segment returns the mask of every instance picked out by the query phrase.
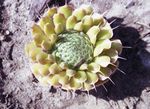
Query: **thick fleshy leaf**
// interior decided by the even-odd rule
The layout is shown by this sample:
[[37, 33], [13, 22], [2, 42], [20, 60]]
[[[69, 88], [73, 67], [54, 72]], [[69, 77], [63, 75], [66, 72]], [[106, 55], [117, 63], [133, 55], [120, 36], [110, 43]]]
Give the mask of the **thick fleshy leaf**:
[[55, 74], [56, 75], [49, 75], [47, 79], [47, 81], [50, 85], [55, 86], [56, 86], [60, 85], [59, 80], [59, 75]]
[[48, 23], [52, 24], [53, 23], [52, 18], [47, 17], [49, 16], [45, 16], [41, 18], [38, 23], [41, 28], [44, 29], [44, 25], [46, 25]]
[[79, 71], [75, 74], [74, 78], [75, 77], [76, 80], [77, 78], [77, 81], [81, 83], [86, 81], [87, 79], [86, 73], [83, 71]]
[[55, 32], [54, 27], [55, 29], [54, 24], [46, 23], [48, 24], [44, 25], [44, 31], [47, 36], [51, 36], [49, 35], [55, 34]]
[[89, 72], [96, 73], [100, 71], [100, 65], [96, 63], [93, 62], [88, 65], [88, 70]]
[[82, 86], [80, 82], [77, 82], [77, 79], [73, 78], [71, 78], [70, 83], [70, 88], [73, 90], [81, 89]]
[[55, 14], [54, 13], [53, 20], [55, 26], [59, 24], [63, 24], [61, 25], [65, 26], [66, 20], [65, 16], [63, 14], [59, 13]]
[[91, 16], [92, 15], [87, 15], [85, 16], [84, 16], [82, 20], [83, 26], [83, 31], [86, 32], [91, 28], [93, 24], [93, 20]]
[[47, 58], [51, 63], [55, 61], [54, 55], [53, 57], [52, 54], [48, 54], [48, 57]]
[[77, 72], [76, 71], [71, 69], [67, 69], [66, 71], [66, 75], [70, 77], [74, 76]]
[[103, 16], [97, 13], [95, 13], [92, 15], [93, 21], [94, 26], [95, 25], [99, 25], [99, 26], [103, 24], [104, 23], [104, 19]]
[[68, 30], [73, 29], [75, 25], [77, 22], [77, 18], [76, 17], [72, 15], [73, 16], [68, 17], [67, 21], [66, 22], [66, 29]]
[[76, 25], [75, 23], [74, 30], [79, 31], [83, 31], [83, 23], [82, 22], [78, 22]]
[[36, 59], [37, 53], [38, 55], [41, 51], [41, 49], [36, 47], [32, 48], [30, 48], [28, 55], [32, 60], [33, 61], [38, 61]]
[[67, 91], [72, 90], [69, 84], [65, 85], [62, 85], [61, 87], [62, 89]]
[[80, 7], [80, 8], [85, 10], [86, 15], [88, 15], [92, 14], [93, 10], [93, 9], [90, 5], [82, 4]]
[[33, 36], [33, 39], [36, 46], [40, 47], [43, 40], [46, 40], [44, 39], [46, 38], [43, 39], [43, 37], [41, 35], [37, 34]]
[[109, 49], [103, 52], [102, 54], [105, 55], [109, 56], [111, 58], [111, 62], [114, 63], [117, 61], [118, 57], [118, 51], [114, 49], [110, 48], [112, 49]]
[[49, 74], [49, 70], [48, 70], [50, 65], [48, 64], [44, 64], [46, 65], [39, 64], [39, 69], [38, 70], [40, 74], [40, 75], [45, 76]]
[[57, 7], [53, 7], [49, 9], [48, 10], [44, 16], [46, 16], [50, 18], [51, 17], [56, 13], [57, 13]]
[[38, 76], [39, 74], [39, 70], [38, 72], [39, 66], [39, 65], [40, 64], [36, 63], [31, 65], [31, 69], [34, 75], [34, 76]]
[[44, 64], [48, 62], [47, 58], [48, 56], [49, 55], [43, 52], [41, 52], [37, 54], [36, 58], [37, 62], [40, 62], [38, 63]]
[[105, 39], [109, 39], [113, 37], [113, 32], [111, 26], [110, 28], [110, 24], [106, 23], [106, 25], [105, 26], [101, 28], [101, 30], [98, 35], [98, 40]]
[[93, 84], [95, 84], [99, 79], [97, 74], [95, 73], [90, 72], [86, 72], [87, 76], [87, 78], [86, 83]]
[[101, 70], [99, 71], [101, 71], [99, 76], [101, 80], [105, 80], [109, 78], [112, 73], [111, 69], [107, 67], [108, 68], [101, 68]]
[[60, 77], [59, 82], [60, 84], [64, 85], [68, 84], [69, 80], [69, 77], [67, 76], [63, 76], [65, 77]]
[[30, 49], [35, 47], [35, 46], [34, 42], [31, 42], [25, 45], [25, 52], [28, 57], [29, 53]]
[[34, 23], [31, 29], [32, 35], [33, 36], [37, 35], [35, 34], [41, 35], [45, 35], [43, 31], [39, 25], [35, 24]]
[[[112, 74], [116, 71], [119, 65], [119, 62], [117, 60], [114, 64], [113, 62], [113, 66], [111, 63], [108, 67], [111, 69], [112, 73]], [[126, 73], [120, 70], [124, 75]]]
[[95, 58], [95, 63], [96, 63], [103, 67], [107, 67], [110, 63], [110, 57], [108, 56], [100, 56]]
[[31, 69], [34, 75], [37, 76], [37, 75], [44, 76], [48, 75], [49, 73], [48, 69], [50, 65], [48, 64], [43, 65], [38, 63], [35, 63], [31, 65]]
[[58, 74], [59, 76], [59, 83], [63, 85], [66, 85], [69, 81], [69, 77], [67, 76], [65, 71], [63, 71]]
[[108, 39], [112, 38], [113, 34], [113, 32], [111, 30], [107, 29], [101, 29], [101, 30], [98, 35], [98, 40], [104, 39]]
[[48, 41], [48, 37], [47, 37], [44, 35], [35, 34], [33, 37], [34, 43], [37, 45], [35, 46], [41, 47], [42, 42], [44, 41]]
[[62, 62], [58, 65], [63, 69], [67, 69], [67, 65], [63, 62]]
[[84, 70], [88, 69], [88, 65], [85, 63], [81, 65], [79, 69], [80, 70]]
[[56, 40], [57, 42], [58, 36], [55, 34], [53, 34], [48, 37], [49, 38], [52, 45], [55, 44]]
[[42, 86], [47, 86], [48, 84], [47, 80], [47, 76], [43, 77], [42, 76], [38, 76], [36, 77], [39, 82]]
[[118, 39], [115, 40], [113, 40], [112, 43], [112, 48], [117, 50], [119, 54], [121, 54], [123, 46], [122, 48], [122, 44], [120, 40]]
[[32, 60], [34, 62], [38, 62], [42, 64], [50, 63], [51, 61], [46, 58], [48, 58], [48, 54], [47, 54], [44, 52], [43, 52], [41, 48], [34, 46], [36, 45], [32, 42], [30, 42], [30, 43], [26, 45], [26, 52], [27, 56], [29, 56]]
[[84, 82], [83, 86], [84, 88], [84, 90], [88, 91], [92, 89], [93, 87], [91, 84]]
[[73, 10], [72, 11], [72, 7], [68, 5], [66, 5], [59, 7], [58, 12], [59, 13], [64, 14], [65, 18], [67, 18], [71, 15]]
[[99, 55], [101, 53], [103, 53], [101, 52], [105, 49], [110, 49], [111, 47], [111, 41], [108, 39], [104, 40], [101, 40], [97, 42], [94, 50], [94, 57]]
[[62, 33], [65, 29], [64, 25], [60, 23], [56, 25], [55, 26], [55, 30], [56, 34], [58, 34]]
[[47, 41], [43, 40], [41, 44], [42, 49], [45, 51], [47, 51], [51, 49], [52, 47], [52, 43], [49, 41]]
[[59, 73], [62, 69], [60, 68], [58, 64], [55, 63], [53, 64], [49, 67], [49, 70], [50, 74], [55, 74]]
[[88, 37], [89, 37], [92, 44], [95, 45], [97, 38], [97, 36], [100, 31], [100, 30], [99, 26], [94, 26], [90, 28], [87, 33]]
[[82, 19], [86, 14], [85, 10], [80, 8], [79, 9], [75, 9], [73, 13], [74, 17], [75, 15], [77, 19], [77, 21], [83, 20]]

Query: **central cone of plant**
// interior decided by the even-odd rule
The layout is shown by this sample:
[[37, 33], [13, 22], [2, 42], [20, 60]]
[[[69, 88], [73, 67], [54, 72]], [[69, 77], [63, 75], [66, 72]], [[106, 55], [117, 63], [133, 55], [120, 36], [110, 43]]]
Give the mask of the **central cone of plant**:
[[82, 32], [72, 31], [67, 32], [63, 33], [58, 36], [58, 40], [55, 45], [53, 51], [52, 51], [54, 56], [55, 56], [58, 63], [63, 62], [69, 66], [67, 67], [73, 68], [77, 68], [82, 64], [85, 62], [89, 62], [92, 58], [93, 54], [93, 47], [91, 43], [87, 37], [88, 37], [87, 35]]

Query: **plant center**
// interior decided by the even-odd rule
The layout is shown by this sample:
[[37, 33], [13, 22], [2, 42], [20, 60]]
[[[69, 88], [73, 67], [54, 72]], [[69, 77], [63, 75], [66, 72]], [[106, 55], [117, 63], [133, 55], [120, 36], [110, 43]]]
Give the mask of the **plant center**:
[[52, 54], [55, 56], [56, 60], [58, 63], [63, 62], [68, 65], [69, 68], [77, 68], [82, 64], [85, 62], [89, 62], [92, 58], [93, 54], [93, 47], [90, 41], [89, 40], [87, 35], [82, 32], [72, 31], [68, 31], [70, 32], [61, 33], [58, 37], [58, 39], [52, 51]]

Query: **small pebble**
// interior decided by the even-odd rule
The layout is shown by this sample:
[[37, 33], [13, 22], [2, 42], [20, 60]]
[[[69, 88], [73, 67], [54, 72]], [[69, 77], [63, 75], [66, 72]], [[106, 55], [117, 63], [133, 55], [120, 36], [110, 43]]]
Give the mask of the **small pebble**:
[[11, 31], [7, 30], [5, 31], [6, 35], [9, 35], [11, 33], [9, 32]]
[[1, 41], [5, 40], [5, 36], [0, 36], [0, 41]]

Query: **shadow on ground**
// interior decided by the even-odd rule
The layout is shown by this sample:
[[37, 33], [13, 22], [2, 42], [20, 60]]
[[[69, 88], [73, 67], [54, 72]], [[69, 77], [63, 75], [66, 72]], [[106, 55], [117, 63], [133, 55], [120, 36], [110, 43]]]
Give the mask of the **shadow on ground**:
[[[98, 98], [103, 98], [107, 100], [109, 99], [118, 100], [125, 99], [123, 98], [130, 97], [138, 97], [140, 96], [142, 91], [147, 87], [150, 87], [149, 81], [150, 79], [150, 53], [148, 53], [145, 49], [147, 43], [143, 41], [139, 38], [141, 36], [140, 35], [137, 29], [122, 24], [123, 20], [122, 18], [114, 18], [116, 17], [108, 19], [109, 23], [115, 19], [117, 20], [110, 26], [115, 27], [119, 25], [120, 25], [120, 27], [114, 30], [114, 39], [116, 38], [121, 40], [124, 46], [129, 46], [133, 48], [129, 49], [123, 49], [123, 51], [121, 57], [127, 58], [127, 61], [121, 60], [120, 61], [120, 67], [118, 67], [126, 73], [126, 75], [125, 75], [118, 71], [113, 75], [112, 74], [112, 79], [115, 83], [115, 85], [114, 86], [111, 82], [107, 82], [105, 85], [108, 91], [106, 92], [104, 88], [102, 86], [98, 87], [97, 88], [97, 92], [94, 90], [90, 91], [90, 94]], [[53, 5], [63, 5], [65, 2], [65, 0], [63, 0], [63, 2], [59, 0], [45, 0], [49, 7], [50, 7]], [[50, 92], [55, 93], [58, 91], [54, 88], [53, 87], [50, 91]], [[44, 11], [46, 7], [44, 7], [38, 12], [41, 13], [42, 13], [43, 9]], [[83, 92], [77, 91], [78, 92], [75, 92], [79, 94]], [[36, 19], [37, 21], [37, 16], [34, 20]], [[67, 0], [68, 2], [71, 0]]]
[[121, 25], [120, 27], [114, 30], [114, 39], [117, 38], [121, 40], [124, 46], [129, 46], [133, 48], [127, 49], [123, 49], [121, 56], [127, 58], [127, 61], [121, 60], [120, 59], [120, 64], [119, 68], [125, 72], [127, 74], [125, 75], [123, 74], [118, 71], [113, 75], [112, 74], [112, 79], [115, 83], [115, 85], [114, 85], [110, 82], [106, 83], [105, 85], [108, 91], [106, 92], [102, 86], [101, 86], [97, 88], [97, 92], [94, 90], [93, 90], [89, 93], [98, 98], [103, 98], [107, 100], [109, 99], [118, 100], [125, 99], [123, 98], [130, 97], [138, 97], [140, 96], [142, 91], [147, 87], [150, 87], [149, 81], [150, 79], [150, 53], [148, 53], [145, 49], [147, 43], [138, 38], [140, 37], [140, 35], [138, 31], [135, 28], [126, 26], [127, 25], [122, 25], [123, 19], [119, 18], [111, 18], [112, 19], [108, 19], [108, 21], [112, 21], [115, 19], [117, 20], [112, 24], [112, 27], [116, 27], [117, 25]]

